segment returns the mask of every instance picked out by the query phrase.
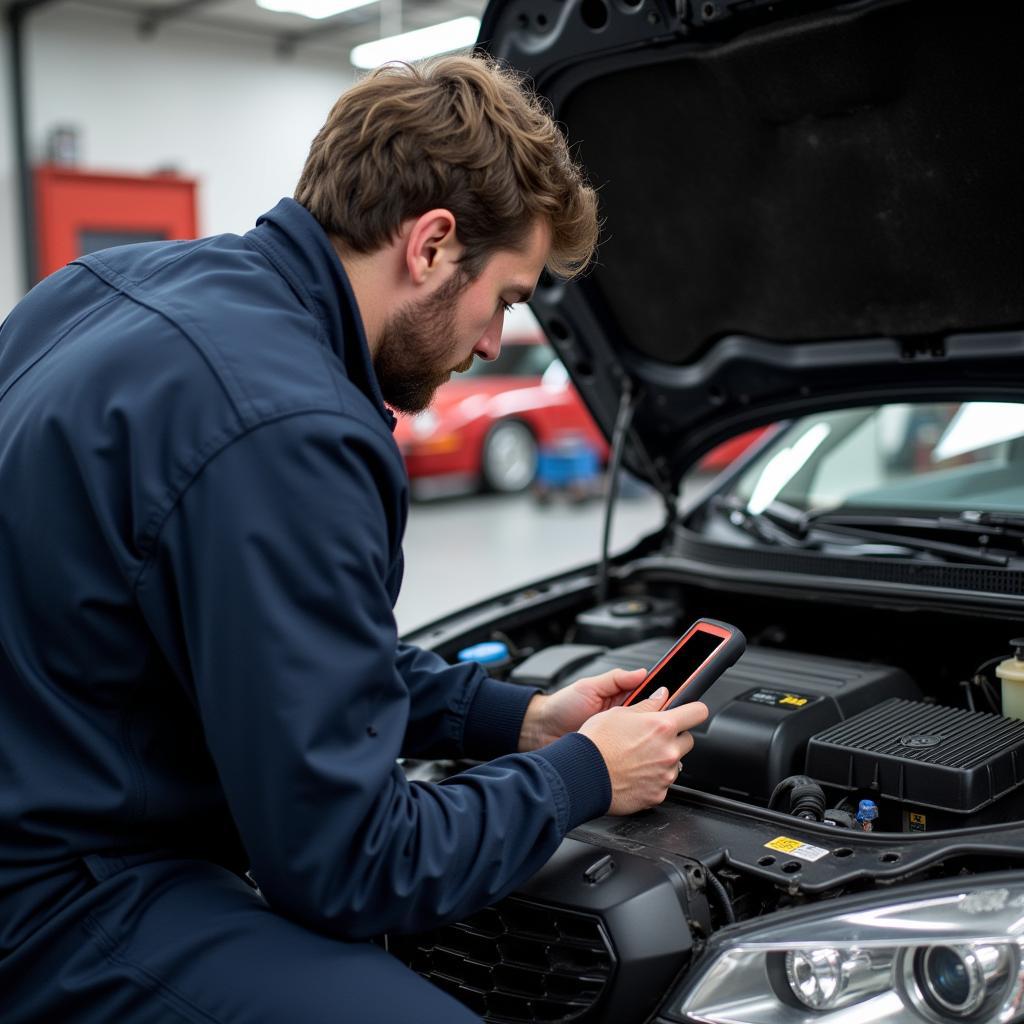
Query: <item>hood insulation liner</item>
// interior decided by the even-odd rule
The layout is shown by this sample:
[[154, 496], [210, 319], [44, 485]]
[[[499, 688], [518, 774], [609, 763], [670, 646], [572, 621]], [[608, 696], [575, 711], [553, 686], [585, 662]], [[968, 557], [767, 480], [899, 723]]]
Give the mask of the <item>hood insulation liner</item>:
[[948, 6], [929, 3], [898, 3], [805, 18], [750, 30], [729, 42], [653, 48], [626, 70], [604, 71], [570, 92], [558, 109], [600, 194], [607, 233], [593, 277], [624, 339], [641, 354], [675, 364], [695, 360], [719, 336], [736, 333], [783, 341], [887, 335], [911, 339], [960, 330], [1015, 326], [1024, 323], [1024, 223], [1021, 195], [1024, 178], [1024, 85], [1013, 5]]

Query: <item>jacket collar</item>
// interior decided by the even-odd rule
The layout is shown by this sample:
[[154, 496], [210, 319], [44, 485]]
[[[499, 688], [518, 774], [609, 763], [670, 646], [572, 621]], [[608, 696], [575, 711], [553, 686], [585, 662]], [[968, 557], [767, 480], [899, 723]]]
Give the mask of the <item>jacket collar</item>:
[[393, 432], [396, 419], [385, 405], [371, 359], [363, 323], [347, 274], [326, 233], [314, 217], [301, 205], [291, 198], [282, 198], [274, 208], [260, 217], [255, 228], [245, 236], [271, 260], [307, 309], [320, 320], [328, 344], [345, 366], [349, 379], [369, 397]]

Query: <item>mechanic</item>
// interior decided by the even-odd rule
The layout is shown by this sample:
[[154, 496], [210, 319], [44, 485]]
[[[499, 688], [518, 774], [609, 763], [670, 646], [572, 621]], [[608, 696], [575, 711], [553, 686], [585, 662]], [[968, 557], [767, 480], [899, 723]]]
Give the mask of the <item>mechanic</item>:
[[[4, 1024], [463, 1022], [475, 1017], [368, 940], [390, 931], [418, 931], [470, 914], [502, 897], [543, 865], [568, 830], [599, 814], [626, 814], [661, 802], [707, 710], [699, 703], [658, 714], [665, 694], [630, 709], [617, 706], [643, 674], [616, 670], [548, 696], [488, 678], [478, 665], [453, 665], [398, 640], [393, 612], [401, 578], [408, 486], [389, 411], [420, 411], [451, 372], [497, 356], [505, 307], [529, 297], [544, 267], [568, 277], [586, 267], [597, 241], [596, 199], [540, 102], [511, 73], [482, 58], [456, 57], [379, 69], [341, 97], [313, 143], [294, 198], [283, 200], [246, 235], [127, 246], [82, 257], [34, 288], [0, 330], [0, 1009]], [[407, 782], [397, 757], [467, 757], [486, 762], [435, 786]]]

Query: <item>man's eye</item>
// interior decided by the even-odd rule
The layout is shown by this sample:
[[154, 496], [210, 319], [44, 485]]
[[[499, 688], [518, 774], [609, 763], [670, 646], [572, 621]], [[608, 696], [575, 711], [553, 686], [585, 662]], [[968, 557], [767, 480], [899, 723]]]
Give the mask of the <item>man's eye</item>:
[[514, 307], [514, 304], [510, 304], [502, 300], [501, 305], [505, 313], [511, 312]]

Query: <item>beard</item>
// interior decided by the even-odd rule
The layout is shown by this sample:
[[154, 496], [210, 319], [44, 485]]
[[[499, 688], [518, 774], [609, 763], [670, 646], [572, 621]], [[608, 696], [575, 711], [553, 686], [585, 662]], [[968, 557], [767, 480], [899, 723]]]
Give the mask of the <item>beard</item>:
[[458, 344], [455, 335], [455, 307], [457, 298], [467, 282], [464, 274], [458, 272], [433, 295], [419, 302], [402, 307], [386, 322], [381, 332], [374, 366], [384, 401], [397, 412], [416, 414], [429, 407], [438, 388], [448, 380], [453, 372], [465, 372], [473, 362], [473, 354], [457, 365], [451, 364]]

